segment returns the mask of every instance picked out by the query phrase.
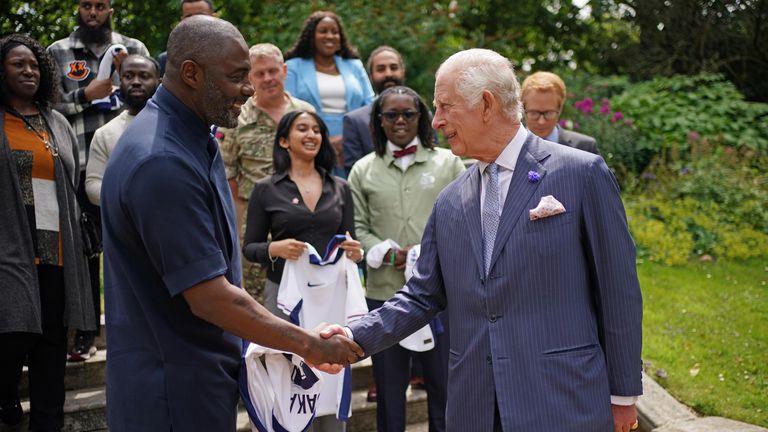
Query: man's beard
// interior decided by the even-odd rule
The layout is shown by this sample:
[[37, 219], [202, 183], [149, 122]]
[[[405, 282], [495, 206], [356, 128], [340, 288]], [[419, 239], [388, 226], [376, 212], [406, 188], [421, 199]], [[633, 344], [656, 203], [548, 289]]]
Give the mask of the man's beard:
[[[374, 82], [375, 90], [377, 94], [381, 94], [387, 88], [393, 86], [403, 86], [403, 80], [393, 77], [387, 77], [381, 81]], [[391, 86], [387, 86], [387, 84], [392, 84]]]
[[228, 99], [216, 86], [211, 80], [205, 79], [203, 85], [203, 98], [205, 109], [204, 115], [209, 123], [220, 127], [231, 128], [237, 127], [238, 123], [238, 116], [233, 113], [232, 108], [233, 104], [238, 101], [235, 99]]
[[122, 99], [129, 111], [138, 112], [142, 110], [146, 104], [147, 101], [151, 98], [151, 94], [146, 94], [139, 96], [133, 96], [129, 94], [130, 88], [126, 89], [121, 87]]
[[102, 45], [111, 40], [112, 27], [111, 26], [111, 18], [107, 19], [102, 26], [96, 28], [92, 28], [83, 21], [82, 17], [78, 12], [77, 17], [78, 27], [77, 32], [82, 42], [87, 45]]

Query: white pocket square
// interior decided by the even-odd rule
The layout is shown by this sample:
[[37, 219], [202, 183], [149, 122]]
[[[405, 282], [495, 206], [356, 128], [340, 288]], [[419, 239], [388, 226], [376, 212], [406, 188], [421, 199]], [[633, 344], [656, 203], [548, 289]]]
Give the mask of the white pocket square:
[[536, 208], [529, 210], [529, 219], [532, 221], [552, 216], [566, 212], [566, 210], [562, 204], [550, 194], [546, 196], [542, 197]]

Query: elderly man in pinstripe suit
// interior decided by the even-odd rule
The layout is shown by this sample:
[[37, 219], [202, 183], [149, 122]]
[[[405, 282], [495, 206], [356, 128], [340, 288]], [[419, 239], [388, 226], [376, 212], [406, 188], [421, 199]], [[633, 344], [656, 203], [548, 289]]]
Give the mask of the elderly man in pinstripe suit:
[[641, 335], [642, 301], [635, 265], [635, 252], [617, 185], [602, 157], [544, 140], [527, 131], [520, 123], [519, 85], [510, 62], [491, 50], [473, 49], [456, 53], [443, 63], [436, 74], [434, 127], [442, 130], [455, 154], [473, 157], [480, 161], [440, 193], [425, 230], [415, 276], [391, 300], [345, 329], [335, 326], [325, 329], [324, 334], [347, 332], [369, 355], [392, 345], [428, 322], [438, 311], [447, 310], [451, 322], [447, 427], [452, 431], [547, 432], [551, 431], [594, 432], [628, 431], [636, 425], [635, 399], [641, 394]]

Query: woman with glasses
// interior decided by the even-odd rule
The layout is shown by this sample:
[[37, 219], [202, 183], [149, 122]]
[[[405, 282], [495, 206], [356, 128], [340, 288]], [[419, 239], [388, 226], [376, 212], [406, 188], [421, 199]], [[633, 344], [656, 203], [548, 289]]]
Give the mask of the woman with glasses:
[[[395, 86], [383, 91], [373, 104], [370, 122], [374, 151], [360, 159], [352, 168], [349, 179], [355, 205], [355, 223], [356, 233], [367, 253], [367, 269], [366, 294], [369, 310], [379, 307], [404, 285], [406, 261], [410, 249], [419, 243], [432, 208], [440, 191], [464, 171], [464, 164], [448, 150], [434, 147], [429, 110], [415, 91], [404, 86]], [[377, 423], [379, 432], [405, 430], [405, 395], [409, 382], [411, 357], [415, 353], [399, 345], [390, 348], [372, 356], [375, 382], [377, 387]], [[442, 316], [445, 332], [435, 336], [435, 348], [417, 354], [422, 362], [428, 401], [430, 431], [445, 431], [445, 411], [448, 353], [447, 316]]]
[[0, 345], [4, 351], [0, 358], [0, 422], [11, 425], [21, 422], [22, 412], [18, 396], [18, 386], [25, 360], [28, 366], [30, 389], [30, 431], [54, 431], [63, 428], [64, 377], [67, 349], [67, 327], [94, 330], [96, 325], [87, 269], [78, 221], [79, 211], [74, 192], [79, 176], [77, 141], [69, 124], [61, 114], [51, 110], [57, 77], [52, 61], [38, 42], [26, 36], [14, 34], [0, 40], [0, 203], [0, 220], [3, 226], [0, 230], [0, 330]]

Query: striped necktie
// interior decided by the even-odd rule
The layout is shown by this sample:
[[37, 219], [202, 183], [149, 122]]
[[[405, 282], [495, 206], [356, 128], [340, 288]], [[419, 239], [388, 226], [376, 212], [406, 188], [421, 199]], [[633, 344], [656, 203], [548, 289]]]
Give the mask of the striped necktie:
[[488, 180], [486, 185], [484, 205], [482, 213], [483, 240], [484, 252], [484, 266], [485, 274], [488, 275], [490, 268], [491, 260], [500, 217], [500, 211], [498, 175], [498, 164], [492, 163], [487, 166], [485, 171], [488, 175]]

